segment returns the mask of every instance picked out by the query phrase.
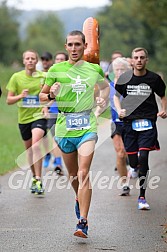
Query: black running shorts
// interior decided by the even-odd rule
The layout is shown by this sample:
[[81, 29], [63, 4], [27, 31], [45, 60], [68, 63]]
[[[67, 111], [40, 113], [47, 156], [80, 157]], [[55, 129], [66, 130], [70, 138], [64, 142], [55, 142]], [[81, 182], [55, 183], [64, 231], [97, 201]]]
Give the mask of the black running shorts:
[[130, 122], [124, 122], [123, 129], [123, 140], [126, 151], [128, 155], [138, 153], [138, 151], [143, 150], [149, 150], [147, 151], [156, 150], [160, 150], [159, 141], [158, 143], [157, 136], [157, 129], [156, 124], [153, 120], [152, 124], [153, 128], [148, 130], [140, 131], [136, 131], [132, 129], [132, 123]]
[[32, 129], [37, 128], [41, 128], [44, 132], [44, 137], [46, 134], [47, 120], [45, 119], [41, 119], [25, 124], [19, 124], [19, 127], [21, 135], [23, 140], [26, 141], [32, 138]]
[[123, 124], [121, 123], [117, 123], [111, 122], [111, 137], [112, 139], [115, 135], [119, 135], [122, 136], [123, 132]]

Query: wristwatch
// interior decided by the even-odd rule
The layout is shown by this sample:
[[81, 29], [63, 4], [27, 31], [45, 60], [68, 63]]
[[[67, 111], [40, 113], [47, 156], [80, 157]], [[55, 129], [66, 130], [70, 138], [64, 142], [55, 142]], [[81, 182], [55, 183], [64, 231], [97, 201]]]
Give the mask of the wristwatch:
[[50, 95], [50, 92], [47, 97], [48, 97], [49, 100], [55, 100], [55, 96], [53, 99]]

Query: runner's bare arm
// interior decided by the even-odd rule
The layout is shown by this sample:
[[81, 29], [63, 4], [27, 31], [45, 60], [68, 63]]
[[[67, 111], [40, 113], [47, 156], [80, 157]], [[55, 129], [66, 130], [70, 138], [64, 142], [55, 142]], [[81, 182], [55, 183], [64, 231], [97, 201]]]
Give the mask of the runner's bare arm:
[[[55, 83], [50, 87], [49, 86], [45, 84], [42, 89], [39, 95], [40, 102], [47, 102], [51, 100], [52, 99], [54, 99], [59, 92], [60, 88], [60, 83], [57, 82]], [[50, 95], [49, 97], [47, 96]], [[50, 100], [49, 98], [50, 96]]]
[[11, 105], [16, 103], [24, 97], [26, 97], [28, 94], [28, 89], [24, 89], [19, 95], [15, 95], [15, 93], [11, 91], [8, 91], [7, 97], [6, 101], [8, 105]]
[[96, 108], [95, 112], [94, 112], [96, 117], [97, 117], [101, 114], [107, 109], [109, 101], [109, 96], [110, 88], [109, 83], [105, 80], [103, 84], [96, 84], [96, 91], [97, 89], [97, 85], [98, 87], [98, 92], [95, 93], [95, 98], [97, 107]]
[[39, 95], [40, 102], [46, 102], [47, 101], [48, 103], [49, 98], [48, 100], [48, 95], [50, 92], [50, 86], [49, 86], [45, 84], [43, 85], [45, 86], [43, 86], [41, 91]]
[[120, 98], [118, 96], [114, 95], [114, 103], [117, 110], [117, 111], [119, 118], [122, 118], [126, 116], [126, 110], [122, 108], [121, 107]]
[[156, 115], [159, 116], [164, 119], [167, 118], [167, 98], [165, 96], [161, 98], [161, 107], [162, 107], [161, 111], [158, 111], [160, 112]]
[[105, 82], [98, 84], [97, 82], [97, 84], [99, 88], [99, 98], [103, 98], [106, 102], [107, 101], [109, 97], [110, 89], [109, 83], [105, 80], [103, 81]]

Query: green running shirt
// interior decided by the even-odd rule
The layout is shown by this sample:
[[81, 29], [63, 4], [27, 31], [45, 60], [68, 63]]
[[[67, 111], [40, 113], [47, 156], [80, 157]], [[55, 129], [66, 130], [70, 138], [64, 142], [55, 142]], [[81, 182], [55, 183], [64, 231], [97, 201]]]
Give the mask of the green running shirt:
[[[38, 99], [41, 88], [44, 82], [44, 77], [42, 72], [38, 71], [32, 76], [27, 76], [25, 70], [23, 70], [13, 74], [9, 81], [7, 85], [7, 90], [15, 93], [15, 95], [19, 95], [24, 89], [28, 89], [29, 91], [28, 95], [33, 98]], [[18, 123], [22, 124], [26, 124], [37, 120], [43, 118], [43, 116], [41, 112], [42, 110], [42, 106], [41, 108], [40, 104], [35, 107], [32, 105], [28, 107], [28, 106], [23, 107], [23, 99], [17, 102], [18, 110]], [[31, 101], [32, 99], [28, 100]]]
[[[47, 76], [45, 82], [48, 86], [52, 86], [56, 82], [60, 82], [61, 87], [59, 93], [56, 97], [56, 101], [58, 106], [59, 111], [63, 112], [78, 113], [84, 111], [91, 110], [94, 106], [94, 87], [97, 82], [99, 84], [104, 82], [104, 74], [102, 68], [97, 64], [89, 63], [85, 61], [80, 61], [73, 65], [67, 61], [55, 64], [51, 67], [47, 73]], [[59, 113], [56, 123], [55, 134], [58, 137], [78, 137], [83, 135], [89, 132], [97, 132], [97, 126], [96, 117], [92, 111], [90, 114], [90, 129], [72, 130], [67, 130], [66, 117], [63, 113]]]

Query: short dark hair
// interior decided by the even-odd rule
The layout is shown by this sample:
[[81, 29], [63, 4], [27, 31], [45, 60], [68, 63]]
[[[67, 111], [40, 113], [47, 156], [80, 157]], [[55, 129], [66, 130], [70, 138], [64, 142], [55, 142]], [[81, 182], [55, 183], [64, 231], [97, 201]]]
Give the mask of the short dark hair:
[[69, 32], [66, 38], [66, 42], [67, 44], [67, 40], [68, 36], [74, 36], [78, 35], [81, 36], [83, 42], [85, 45], [85, 36], [81, 31], [77, 30], [72, 30], [74, 31]]
[[56, 53], [54, 57], [55, 60], [56, 58], [56, 56], [60, 54], [63, 54], [65, 57], [65, 61], [69, 60], [67, 59], [69, 58], [67, 53], [63, 51], [60, 51], [56, 52]]

